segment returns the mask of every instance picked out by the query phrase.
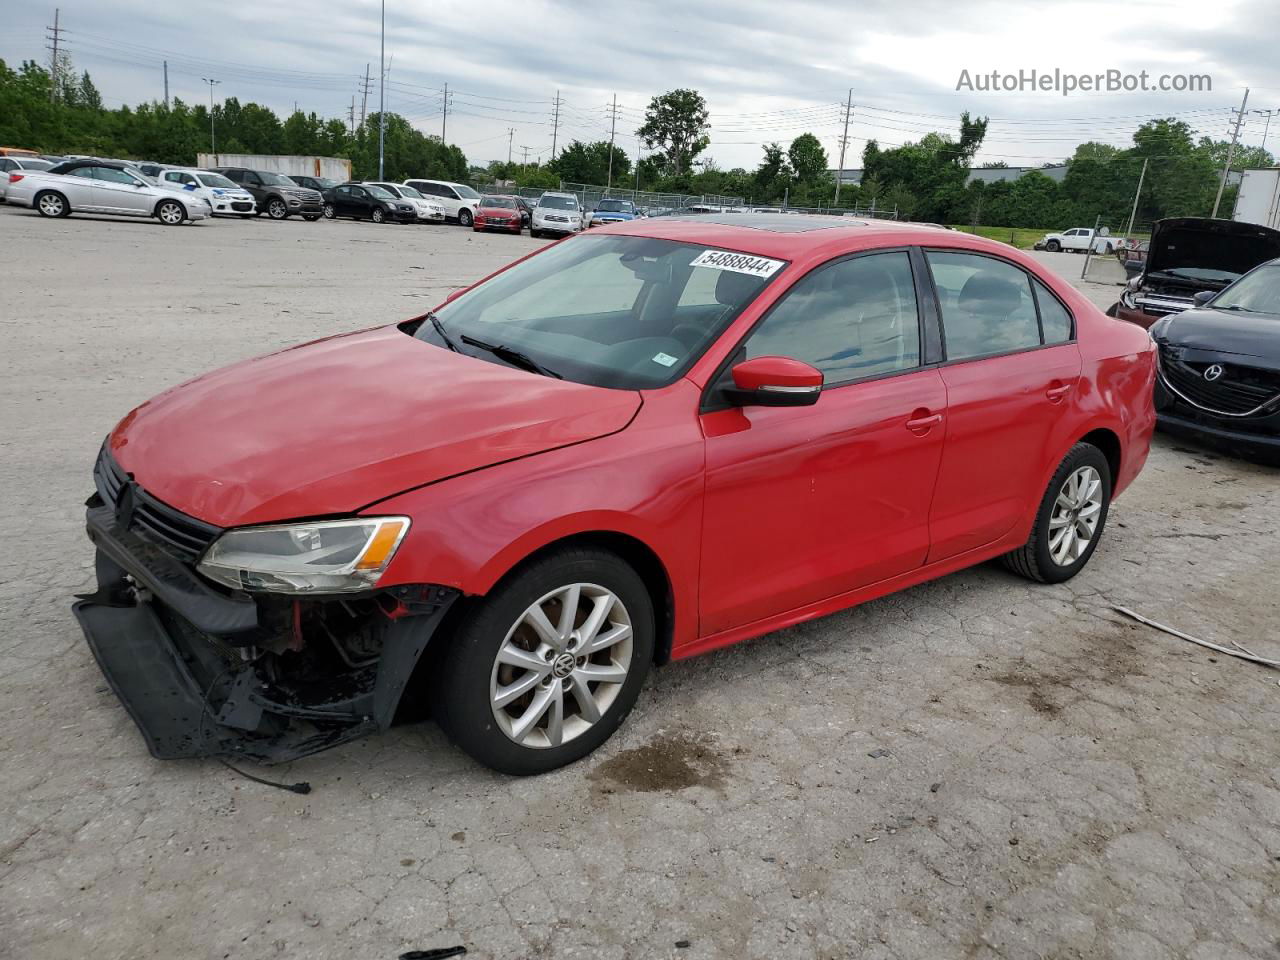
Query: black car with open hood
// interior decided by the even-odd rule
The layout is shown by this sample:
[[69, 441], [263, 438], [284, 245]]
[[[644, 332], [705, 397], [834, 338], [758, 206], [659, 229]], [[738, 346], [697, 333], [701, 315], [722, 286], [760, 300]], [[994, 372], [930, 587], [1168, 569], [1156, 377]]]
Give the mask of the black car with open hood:
[[1108, 310], [1108, 314], [1148, 328], [1159, 319], [1194, 307], [1196, 294], [1220, 291], [1258, 265], [1280, 256], [1280, 232], [1260, 225], [1208, 218], [1172, 218], [1155, 223], [1142, 272], [1128, 283], [1119, 301]]
[[1201, 292], [1192, 308], [1158, 319], [1149, 329], [1158, 349], [1158, 374], [1154, 393], [1159, 426], [1173, 432], [1195, 435], [1248, 457], [1280, 463], [1280, 259], [1257, 267], [1218, 293]]

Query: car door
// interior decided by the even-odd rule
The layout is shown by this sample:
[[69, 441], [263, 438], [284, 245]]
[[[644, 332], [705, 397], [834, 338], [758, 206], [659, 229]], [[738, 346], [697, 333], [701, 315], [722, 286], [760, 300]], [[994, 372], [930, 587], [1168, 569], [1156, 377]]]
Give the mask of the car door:
[[947, 397], [939, 371], [921, 356], [933, 313], [919, 310], [931, 295], [921, 283], [923, 267], [902, 249], [858, 255], [828, 263], [795, 282], [738, 347], [732, 362], [767, 355], [786, 356], [809, 363], [824, 373], [824, 388], [816, 405], [800, 407], [747, 407], [704, 410], [701, 417], [706, 443], [705, 503], [700, 584], [700, 632], [705, 635], [740, 626], [916, 569], [927, 560], [929, 508], [942, 451]]
[[352, 186], [350, 190], [348, 203], [352, 216], [362, 219], [370, 218], [372, 207], [372, 199], [367, 190], [359, 186]]
[[97, 203], [93, 188], [95, 168], [90, 166], [82, 166], [67, 172], [58, 184], [58, 189], [66, 195], [68, 203], [74, 211], [97, 212], [106, 212]]
[[149, 215], [155, 203], [155, 198], [144, 182], [127, 171], [112, 167], [99, 166], [93, 168], [92, 192], [94, 205], [101, 210], [124, 215], [142, 216]]
[[333, 189], [330, 202], [333, 206], [335, 215], [339, 217], [347, 217], [352, 216], [351, 186], [342, 185]]
[[1069, 311], [1045, 285], [1017, 265], [992, 255], [932, 249], [926, 253], [940, 306], [946, 362], [939, 368], [948, 393], [946, 440], [931, 515], [930, 563], [986, 546], [1009, 533], [1039, 499], [1046, 464], [1063, 454], [1064, 412], [1072, 406], [1082, 369]]

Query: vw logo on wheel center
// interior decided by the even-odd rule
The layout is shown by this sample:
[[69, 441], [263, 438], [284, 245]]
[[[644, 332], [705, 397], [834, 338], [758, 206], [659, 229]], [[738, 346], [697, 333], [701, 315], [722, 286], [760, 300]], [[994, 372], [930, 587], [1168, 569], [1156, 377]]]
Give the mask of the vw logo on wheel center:
[[1224, 372], [1224, 368], [1219, 364], [1214, 363], [1207, 367], [1203, 374], [1203, 378], [1207, 381], [1213, 382], [1221, 378]]
[[558, 679], [563, 679], [572, 673], [575, 665], [575, 659], [572, 654], [561, 654], [554, 662], [553, 667], [553, 674]]

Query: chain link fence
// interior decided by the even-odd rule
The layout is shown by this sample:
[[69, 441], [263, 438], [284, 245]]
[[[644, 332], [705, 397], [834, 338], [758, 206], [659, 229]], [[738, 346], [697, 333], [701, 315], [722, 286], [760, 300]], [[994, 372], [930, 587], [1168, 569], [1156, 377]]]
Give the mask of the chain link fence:
[[574, 193], [584, 210], [594, 209], [598, 202], [605, 198], [631, 201], [638, 209], [651, 215], [691, 210], [701, 212], [727, 209], [746, 210], [743, 197], [704, 194], [698, 195], [645, 191], [576, 183], [562, 182], [558, 188], [504, 187], [493, 184], [475, 185], [476, 191], [488, 195], [517, 195], [533, 201], [546, 192]]

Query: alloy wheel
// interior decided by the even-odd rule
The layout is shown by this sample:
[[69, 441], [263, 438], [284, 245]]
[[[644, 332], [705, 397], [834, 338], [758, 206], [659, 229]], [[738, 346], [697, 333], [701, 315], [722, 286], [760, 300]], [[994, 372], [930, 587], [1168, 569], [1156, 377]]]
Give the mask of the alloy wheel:
[[40, 197], [39, 204], [39, 209], [42, 214], [49, 217], [57, 217], [63, 214], [65, 207], [65, 201], [59, 195], [53, 194], [45, 194]]
[[165, 201], [160, 207], [157, 212], [159, 218], [165, 225], [179, 225], [185, 217], [184, 212], [181, 206], [175, 202], [171, 201]]
[[1086, 464], [1069, 474], [1058, 493], [1049, 522], [1049, 554], [1055, 564], [1065, 567], [1072, 564], [1084, 554], [1096, 533], [1102, 507], [1103, 486], [1101, 476], [1095, 467]]
[[330, 219], [336, 218], [336, 209], [332, 203], [324, 205], [323, 212], [325, 218]]
[[375, 208], [372, 213], [372, 219], [374, 223], [380, 224], [384, 222], [385, 216], [381, 209]]
[[632, 663], [633, 637], [631, 617], [618, 595], [600, 585], [576, 583], [554, 589], [526, 608], [508, 632], [499, 649], [491, 672], [490, 689], [491, 709], [500, 729], [512, 741], [528, 748], [555, 748], [584, 734], [609, 710], [621, 691]]
[[284, 202], [278, 199], [273, 199], [268, 206], [268, 213], [271, 218], [276, 219], [284, 219], [287, 215], [287, 209]]

